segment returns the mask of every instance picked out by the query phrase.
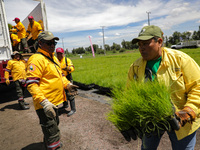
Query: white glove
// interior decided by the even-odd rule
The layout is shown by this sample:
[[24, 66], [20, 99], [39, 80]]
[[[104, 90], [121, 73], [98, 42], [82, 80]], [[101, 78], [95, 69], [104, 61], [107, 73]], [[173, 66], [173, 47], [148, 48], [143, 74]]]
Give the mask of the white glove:
[[54, 109], [54, 108], [57, 109], [57, 107], [55, 105], [48, 101], [48, 99], [46, 99], [41, 102], [40, 103], [43, 107], [45, 113], [47, 117], [54, 118], [56, 117], [56, 113]]

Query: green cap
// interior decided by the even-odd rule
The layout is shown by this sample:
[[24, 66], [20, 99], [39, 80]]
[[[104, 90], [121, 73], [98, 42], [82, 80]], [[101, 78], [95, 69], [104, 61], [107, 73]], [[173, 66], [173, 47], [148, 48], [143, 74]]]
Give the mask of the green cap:
[[148, 40], [154, 37], [163, 37], [163, 33], [162, 31], [158, 26], [150, 25], [151, 26], [147, 26], [143, 27], [138, 36], [138, 37], [133, 39], [132, 42], [134, 44], [138, 42], [140, 40]]
[[52, 39], [56, 40], [60, 40], [59, 39], [58, 37], [54, 37], [53, 33], [52, 33], [49, 31], [45, 31], [41, 32], [38, 36], [38, 41], [43, 40], [54, 40]]

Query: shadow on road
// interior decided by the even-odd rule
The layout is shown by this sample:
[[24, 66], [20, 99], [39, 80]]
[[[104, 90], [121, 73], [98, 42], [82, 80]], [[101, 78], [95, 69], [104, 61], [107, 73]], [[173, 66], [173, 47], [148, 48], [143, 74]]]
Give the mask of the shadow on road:
[[22, 110], [19, 105], [18, 102], [15, 104], [7, 105], [1, 108], [0, 107], [0, 111], [5, 111], [5, 109], [9, 109], [18, 110]]
[[[11, 101], [14, 101], [18, 99], [17, 94], [15, 90], [15, 85], [16, 84], [12, 83], [8, 86], [4, 84], [0, 84], [0, 94], [1, 92], [0, 97], [0, 104]], [[29, 97], [31, 97], [31, 95], [28, 91], [27, 88], [25, 91], [24, 98]]]
[[22, 150], [44, 150], [45, 148], [45, 147], [43, 143], [44, 142], [39, 142], [41, 143], [34, 143], [27, 146], [21, 149]]

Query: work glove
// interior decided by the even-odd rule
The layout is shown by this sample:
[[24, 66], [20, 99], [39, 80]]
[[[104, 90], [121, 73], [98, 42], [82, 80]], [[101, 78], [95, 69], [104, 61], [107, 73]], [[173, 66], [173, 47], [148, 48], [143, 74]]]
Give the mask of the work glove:
[[70, 95], [74, 96], [78, 94], [77, 92], [77, 88], [80, 88], [76, 85], [71, 84], [73, 83], [69, 83], [67, 86], [67, 90], [69, 91]]
[[64, 67], [66, 68], [62, 68], [62, 70], [69, 71], [71, 71], [71, 68], [68, 66]]
[[137, 140], [137, 133], [133, 127], [132, 127], [129, 129], [124, 131], [120, 131], [123, 136], [126, 140], [126, 141], [130, 142], [132, 140], [130, 139]]
[[169, 119], [168, 121], [170, 124], [172, 130], [174, 130], [178, 131], [180, 128], [180, 120], [181, 119], [177, 118], [176, 114], [174, 117]]
[[182, 127], [188, 122], [191, 123], [194, 121], [195, 121], [196, 115], [194, 111], [188, 106], [187, 106], [182, 109], [182, 110], [175, 113], [178, 120], [179, 119], [180, 119], [180, 123]]
[[55, 105], [48, 101], [48, 99], [46, 99], [41, 102], [40, 103], [43, 107], [45, 113], [47, 117], [54, 118], [56, 117], [56, 113], [54, 109], [54, 108], [57, 109], [57, 107]]
[[6, 79], [6, 84], [9, 85], [10, 83], [9, 79]]

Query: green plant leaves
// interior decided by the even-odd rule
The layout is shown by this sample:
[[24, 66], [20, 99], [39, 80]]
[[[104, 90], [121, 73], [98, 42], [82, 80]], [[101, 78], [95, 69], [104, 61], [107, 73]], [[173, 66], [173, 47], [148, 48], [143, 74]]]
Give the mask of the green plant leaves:
[[134, 81], [123, 91], [113, 90], [113, 99], [111, 103], [111, 111], [107, 115], [107, 119], [113, 123], [120, 131], [128, 130], [132, 126], [143, 134], [151, 133], [155, 133], [159, 134], [160, 130], [169, 130], [170, 126], [167, 120], [173, 116], [172, 104], [170, 100], [170, 90], [166, 87], [164, 83], [160, 83], [157, 81], [152, 82], [140, 83]]

